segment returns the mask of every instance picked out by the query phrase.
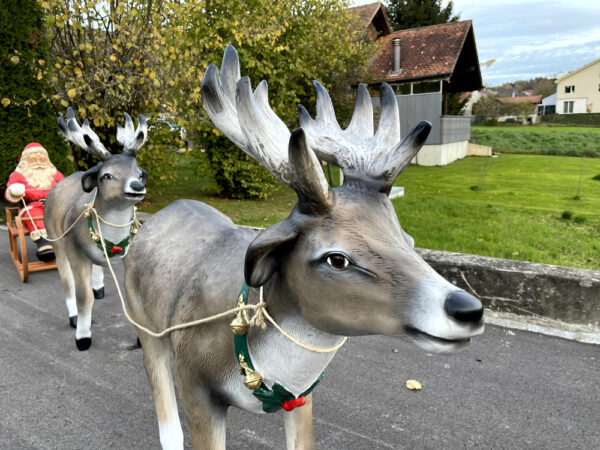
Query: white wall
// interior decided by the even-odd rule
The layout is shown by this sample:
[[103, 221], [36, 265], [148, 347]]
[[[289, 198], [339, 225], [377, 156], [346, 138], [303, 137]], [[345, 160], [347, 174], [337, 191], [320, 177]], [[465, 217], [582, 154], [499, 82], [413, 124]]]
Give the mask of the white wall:
[[570, 114], [565, 112], [564, 103], [568, 101], [574, 101], [572, 114], [579, 113], [587, 113], [587, 98], [571, 98], [567, 100], [565, 99], [558, 100], [556, 110], [557, 114]]
[[411, 162], [419, 165], [428, 166], [440, 166], [449, 164], [456, 160], [464, 158], [467, 154], [468, 141], [463, 141], [444, 144], [428, 145], [424, 145], [415, 158]]

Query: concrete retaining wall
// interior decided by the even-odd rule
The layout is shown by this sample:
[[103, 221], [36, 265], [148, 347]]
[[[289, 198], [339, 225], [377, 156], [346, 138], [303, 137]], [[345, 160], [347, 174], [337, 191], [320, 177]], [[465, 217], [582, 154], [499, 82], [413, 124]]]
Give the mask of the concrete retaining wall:
[[422, 249], [417, 249], [422, 257], [439, 273], [452, 283], [478, 296], [489, 310], [500, 313], [517, 315], [568, 330], [577, 330], [584, 333], [594, 333], [600, 336], [600, 271], [588, 270], [455, 253]]

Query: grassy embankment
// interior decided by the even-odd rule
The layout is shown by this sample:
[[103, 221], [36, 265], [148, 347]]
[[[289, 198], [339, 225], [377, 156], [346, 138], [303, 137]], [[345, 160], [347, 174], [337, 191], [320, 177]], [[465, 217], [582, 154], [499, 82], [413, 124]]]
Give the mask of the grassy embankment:
[[[592, 176], [600, 174], [600, 159], [507, 154], [496, 158], [470, 157], [444, 167], [426, 167], [410, 166], [398, 179], [396, 184], [405, 186], [407, 196], [393, 201], [403, 227], [414, 237], [417, 246], [428, 248], [585, 268], [600, 269], [600, 180], [594, 180]], [[257, 226], [269, 226], [286, 217], [296, 200], [295, 194], [283, 185], [268, 201], [242, 201], [222, 199], [214, 196], [215, 190], [213, 182], [208, 179], [194, 179], [184, 157], [182, 161], [179, 180], [175, 186], [159, 186], [152, 189], [151, 203], [141, 210], [155, 212], [177, 198], [194, 198], [212, 205], [232, 218], [236, 223]]]
[[497, 126], [493, 127], [475, 126], [471, 128], [471, 136], [473, 141], [479, 144], [492, 146], [495, 152], [507, 153], [560, 155], [569, 156], [578, 156], [582, 155], [591, 156], [600, 156], [600, 128], [596, 127], [549, 126]]

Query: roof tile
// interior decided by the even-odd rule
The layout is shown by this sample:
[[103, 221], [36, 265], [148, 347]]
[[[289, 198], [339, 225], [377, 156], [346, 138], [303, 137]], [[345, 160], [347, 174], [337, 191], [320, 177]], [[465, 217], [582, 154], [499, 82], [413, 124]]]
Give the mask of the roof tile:
[[[376, 42], [379, 47], [372, 64], [373, 75], [378, 79], [386, 81], [400, 81], [418, 78], [444, 78], [450, 76], [454, 70], [468, 33], [472, 26], [472, 21], [466, 21], [443, 24], [397, 31], [385, 36], [380, 37]], [[396, 38], [401, 38], [401, 74], [393, 74], [393, 46], [392, 41]]]

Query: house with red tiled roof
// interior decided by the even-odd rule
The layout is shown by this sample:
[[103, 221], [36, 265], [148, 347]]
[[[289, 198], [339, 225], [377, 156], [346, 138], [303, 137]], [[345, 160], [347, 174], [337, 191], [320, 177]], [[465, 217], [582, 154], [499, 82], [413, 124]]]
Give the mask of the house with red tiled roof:
[[[449, 94], [480, 90], [482, 86], [482, 81], [472, 22], [468, 20], [392, 32], [384, 5], [379, 2], [354, 8], [364, 24], [366, 35], [375, 41], [378, 48], [370, 64], [370, 71], [376, 82], [370, 85], [374, 92], [376, 86], [383, 81], [391, 85], [396, 92], [401, 118], [401, 136], [405, 136], [412, 127], [422, 120], [428, 120], [434, 125], [424, 148], [420, 151], [416, 163], [424, 165], [444, 165], [467, 155], [468, 141], [470, 137], [470, 116], [450, 116], [445, 113]], [[378, 106], [378, 99], [374, 97], [374, 104]]]
[[521, 105], [521, 108], [513, 108], [514, 111], [508, 111], [504, 114], [498, 117], [498, 122], [517, 121], [526, 124], [533, 124], [539, 121], [538, 110], [538, 106], [542, 101], [542, 95], [526, 95], [520, 96], [498, 98], [497, 101], [506, 105]]

